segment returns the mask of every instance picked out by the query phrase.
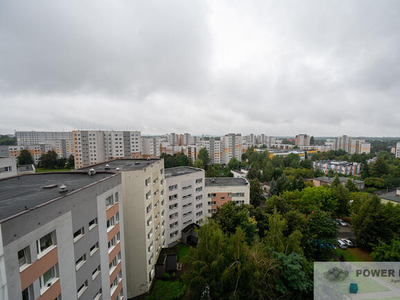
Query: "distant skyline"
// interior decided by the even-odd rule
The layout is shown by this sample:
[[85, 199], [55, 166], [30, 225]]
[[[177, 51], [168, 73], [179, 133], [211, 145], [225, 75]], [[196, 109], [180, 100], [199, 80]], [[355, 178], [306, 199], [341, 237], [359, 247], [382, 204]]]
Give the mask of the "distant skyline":
[[242, 1], [234, 0], [208, 1], [198, 0], [144, 1], [43, 1], [2, 0], [0, 4], [0, 134], [12, 133], [16, 130], [56, 131], [93, 128], [103, 130], [138, 130], [145, 134], [153, 135], [173, 132], [180, 133], [223, 135], [230, 132], [289, 136], [304, 133], [318, 137], [342, 136], [395, 137], [400, 135], [398, 114], [400, 107], [400, 2], [396, 0], [378, 1], [332, 1], [307, 0], [303, 1]]

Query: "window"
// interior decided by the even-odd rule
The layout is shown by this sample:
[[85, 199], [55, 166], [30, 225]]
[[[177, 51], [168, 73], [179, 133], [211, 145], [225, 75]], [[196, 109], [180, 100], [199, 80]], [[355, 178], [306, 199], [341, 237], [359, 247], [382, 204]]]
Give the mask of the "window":
[[113, 281], [110, 286], [111, 294], [113, 294], [113, 293], [117, 287], [118, 283], [118, 278], [116, 277]]
[[81, 239], [84, 235], [84, 229], [83, 227], [81, 228], [75, 232], [73, 236], [74, 238], [74, 242], [76, 242]]
[[112, 227], [115, 225], [115, 220], [114, 216], [112, 217], [108, 220], [107, 220], [106, 224], [107, 222], [107, 230], [108, 232], [111, 228]]
[[210, 194], [208, 194], [208, 198], [215, 198], [216, 196], [216, 194], [214, 193]]
[[145, 180], [145, 184], [147, 187], [150, 183], [150, 177]]
[[85, 254], [79, 258], [76, 262], [76, 270], [79, 270], [82, 265], [86, 262], [86, 254]]
[[90, 249], [90, 256], [92, 256], [98, 249], [98, 242], [96, 242]]
[[88, 286], [88, 281], [87, 280], [78, 288], [77, 292], [78, 296], [78, 299], [84, 292], [87, 288]]
[[160, 169], [160, 174], [163, 174], [163, 169]]
[[100, 264], [92, 273], [92, 280], [93, 280], [97, 277], [100, 272]]
[[192, 219], [189, 220], [183, 223], [183, 225], [186, 225], [192, 223]]
[[183, 205], [182, 209], [183, 208], [184, 209], [189, 207], [192, 206], [192, 203], [190, 203]]
[[116, 266], [117, 266], [117, 260], [115, 256], [114, 259], [111, 261], [109, 265], [110, 273], [111, 274]]
[[202, 187], [198, 187], [197, 189], [196, 187], [196, 192], [201, 192], [202, 191]]
[[147, 236], [148, 237], [148, 241], [152, 236], [153, 229], [151, 229]]
[[38, 240], [36, 242], [37, 247], [37, 251], [38, 255], [40, 254], [53, 245], [55, 245], [55, 231], [52, 232], [44, 236]]
[[146, 199], [149, 199], [151, 196], [151, 191], [148, 191], [146, 194]]
[[169, 186], [169, 191], [171, 191], [177, 189], [177, 184]]
[[21, 267], [29, 265], [31, 263], [30, 254], [30, 247], [28, 246], [23, 249], [19, 251], [18, 252], [19, 267], [21, 268]]
[[117, 223], [118, 223], [120, 219], [119, 217], [119, 213], [118, 211], [115, 215], [116, 224]]
[[204, 197], [201, 195], [197, 196], [196, 195], [196, 200], [200, 200]]
[[147, 221], [147, 226], [150, 226], [152, 223], [152, 216], [150, 216], [150, 217]]
[[120, 232], [118, 232], [116, 236], [117, 241], [120, 241]]
[[170, 215], [169, 216], [170, 219], [174, 219], [174, 218], [178, 217], [178, 212], [175, 213]]
[[201, 183], [202, 183], [202, 178], [198, 178], [200, 179], [196, 179], [195, 183], [196, 181], [196, 184]]
[[170, 201], [175, 200], [178, 198], [178, 195], [176, 194], [172, 195], [170, 195], [169, 198]]
[[102, 293], [102, 289], [100, 287], [100, 289], [96, 294], [95, 293], [94, 300], [97, 300], [101, 297]]
[[170, 238], [172, 238], [178, 235], [178, 231], [176, 231], [170, 234]]
[[216, 201], [208, 201], [208, 205], [216, 205]]
[[113, 205], [114, 204], [113, 195], [112, 195], [106, 198], [106, 206], [107, 208]]
[[152, 205], [151, 203], [147, 206], [146, 211], [148, 213], [151, 211]]
[[202, 207], [204, 205], [201, 203], [196, 205], [196, 209], [198, 209]]
[[89, 230], [93, 230], [92, 229], [97, 226], [98, 222], [97, 218], [95, 218], [89, 222]]
[[33, 290], [33, 285], [31, 285], [23, 291], [22, 292], [22, 300], [29, 300], [34, 299]]
[[169, 205], [169, 210], [170, 210], [174, 209], [178, 207], [178, 205], [176, 202], [175, 204]]
[[42, 295], [54, 282], [57, 278], [58, 274], [56, 273], [58, 272], [57, 268], [58, 266], [56, 265], [52, 267], [46, 272], [41, 276], [39, 278], [39, 284], [41, 292]]
[[178, 221], [175, 222], [171, 224], [170, 223], [170, 228], [174, 228], [174, 227], [178, 226]]
[[108, 242], [108, 246], [109, 252], [109, 254], [114, 246], [115, 248], [116, 243], [116, 239], [115, 236]]
[[192, 194], [188, 194], [190, 195], [183, 196], [182, 199], [184, 200], [192, 197]]
[[184, 217], [188, 216], [192, 214], [191, 210], [190, 212], [188, 212], [184, 214], [183, 213], [183, 217]]
[[152, 252], [151, 251], [153, 248], [153, 240], [148, 247], [148, 252]]
[[192, 185], [187, 185], [189, 186], [182, 187], [182, 190], [186, 190], [192, 188]]
[[196, 217], [199, 217], [203, 215], [203, 211], [198, 212], [196, 213]]
[[119, 202], [119, 194], [117, 191], [115, 194], [115, 201], [116, 203]]

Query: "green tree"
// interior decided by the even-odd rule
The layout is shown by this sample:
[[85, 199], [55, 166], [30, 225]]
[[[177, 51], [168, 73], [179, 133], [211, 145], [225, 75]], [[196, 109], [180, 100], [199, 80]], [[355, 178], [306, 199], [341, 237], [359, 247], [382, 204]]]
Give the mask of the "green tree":
[[311, 215], [309, 219], [309, 224], [308, 237], [310, 242], [312, 246], [313, 251], [315, 251], [315, 257], [324, 257], [330, 248], [330, 245], [336, 244], [336, 238], [338, 230], [338, 227], [334, 221], [333, 221], [328, 213], [320, 210], [316, 210]]
[[0, 135], [0, 146], [3, 145], [16, 145], [17, 143], [15, 136], [14, 138], [13, 138], [7, 135]]
[[353, 180], [349, 178], [346, 183], [345, 186], [350, 192], [355, 192], [359, 191], [358, 187], [356, 185]]
[[59, 158], [58, 160], [57, 158], [57, 162], [56, 166], [58, 169], [62, 169], [66, 167], [67, 159], [65, 158]]
[[231, 170], [239, 170], [240, 168], [240, 162], [236, 159], [238, 158], [234, 157], [233, 158], [232, 157], [228, 163], [228, 168]]
[[195, 160], [193, 166], [197, 168], [204, 168], [204, 164], [202, 160], [198, 158], [198, 159]]
[[71, 154], [68, 158], [67, 163], [67, 168], [72, 169], [75, 167], [74, 159], [74, 155]]
[[384, 175], [387, 175], [389, 171], [389, 169], [388, 165], [383, 156], [379, 156], [376, 161], [376, 162], [371, 165], [370, 171], [371, 177], [378, 177], [378, 178]]
[[[58, 156], [56, 152], [52, 150], [50, 150], [45, 154], [41, 155], [41, 156], [39, 159], [39, 166], [43, 168], [51, 169], [55, 169], [58, 165]], [[65, 166], [65, 163], [64, 164]]]
[[250, 180], [250, 204], [256, 207], [260, 206], [262, 199], [263, 201], [262, 193], [263, 195], [260, 185], [260, 181], [257, 179], [252, 179], [254, 180]]
[[18, 165], [23, 165], [32, 164], [34, 163], [33, 158], [29, 151], [24, 149], [25, 150], [21, 150], [19, 156], [17, 157]]
[[341, 186], [341, 184], [340, 180], [339, 175], [336, 175], [334, 179], [331, 184], [331, 188], [333, 188], [333, 189], [339, 186], [340, 184]]
[[273, 179], [270, 183], [270, 185], [269, 194], [273, 196], [274, 195], [278, 195], [279, 191], [278, 190], [277, 182], [274, 180]]
[[398, 237], [394, 237], [396, 238], [392, 239], [390, 244], [383, 243], [373, 247], [373, 252], [372, 250], [371, 256], [374, 260], [375, 261], [385, 262], [390, 261], [396, 261], [394, 262], [400, 261], [400, 241]]
[[209, 165], [205, 173], [205, 177], [218, 177], [218, 174], [215, 169], [211, 164], [210, 167]]
[[190, 161], [189, 159], [184, 153], [180, 152], [176, 154], [175, 158], [177, 166], [188, 166], [190, 165]]
[[210, 161], [209, 154], [206, 148], [202, 148], [201, 150], [200, 148], [199, 154], [198, 152], [197, 158], [203, 161], [203, 164], [204, 168], [208, 165]]

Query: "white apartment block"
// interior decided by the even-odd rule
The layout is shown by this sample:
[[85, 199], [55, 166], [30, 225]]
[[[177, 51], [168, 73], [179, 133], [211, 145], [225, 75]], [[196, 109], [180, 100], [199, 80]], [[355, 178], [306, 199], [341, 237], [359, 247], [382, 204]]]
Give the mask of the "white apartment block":
[[36, 146], [40, 145], [42, 148], [42, 154], [48, 153], [46, 151], [52, 150], [56, 152], [59, 158], [60, 157], [68, 158], [73, 152], [72, 132], [51, 132], [29, 131], [17, 131], [16, 133], [17, 145], [26, 147], [31, 146]]
[[105, 172], [101, 174], [73, 172], [65, 173], [24, 175], [0, 180], [0, 299], [5, 300], [47, 299], [92, 300], [108, 299], [115, 300], [127, 300], [127, 294], [124, 241], [123, 218], [123, 204], [119, 201], [122, 191], [120, 174]]
[[221, 163], [224, 164], [228, 164], [230, 160], [234, 157], [236, 157], [237, 158], [239, 162], [241, 162], [242, 152], [242, 138], [241, 134], [240, 134], [231, 133], [221, 137], [221, 141], [222, 155], [222, 159]]
[[141, 133], [138, 131], [73, 131], [74, 159], [75, 157], [75, 168], [80, 168], [103, 162], [114, 159], [140, 158], [142, 154], [142, 146]]
[[217, 178], [206, 178], [205, 189], [205, 195], [207, 202], [207, 215], [210, 216], [217, 211], [217, 208], [220, 207], [226, 203], [232, 201], [237, 205], [246, 204], [250, 204], [250, 184], [247, 179], [243, 178], [225, 177], [219, 177]]
[[201, 141], [201, 147], [206, 149], [208, 151], [210, 159], [210, 163], [213, 164], [221, 164], [222, 162], [222, 153], [221, 142], [220, 140], [216, 140], [212, 138], [208, 140]]
[[350, 154], [355, 154], [370, 153], [371, 148], [371, 144], [366, 142], [365, 140], [356, 139], [352, 139], [352, 138], [346, 135], [337, 138], [327, 139], [324, 146], [331, 147], [329, 148], [335, 151], [336, 151], [340, 149], [345, 151]]
[[145, 158], [149, 157], [154, 158], [160, 157], [161, 153], [160, 152], [160, 139], [157, 137], [145, 137], [147, 138], [142, 138], [142, 153]]
[[164, 161], [159, 159], [152, 159], [119, 159], [91, 166], [81, 170], [88, 170], [92, 168], [97, 171], [115, 171], [121, 173], [122, 181], [122, 199], [124, 211], [125, 246], [127, 278], [127, 294], [128, 298], [139, 296], [149, 291], [155, 275], [155, 266], [162, 247], [166, 247], [166, 225], [165, 196]]
[[400, 158], [400, 142], [398, 142], [396, 143], [395, 152], [395, 156], [396, 158]]
[[201, 169], [190, 167], [178, 167], [174, 168], [170, 168], [165, 170], [166, 189], [167, 193], [166, 202], [166, 237], [167, 245], [171, 246], [177, 243], [182, 237], [182, 230], [192, 224], [201, 224], [204, 222], [207, 210], [206, 200], [204, 196], [205, 184], [205, 172]]

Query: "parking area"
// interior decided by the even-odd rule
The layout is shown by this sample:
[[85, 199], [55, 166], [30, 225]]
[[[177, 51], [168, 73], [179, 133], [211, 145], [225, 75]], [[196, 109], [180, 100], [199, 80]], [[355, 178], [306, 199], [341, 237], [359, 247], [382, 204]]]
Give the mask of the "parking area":
[[354, 232], [352, 227], [350, 226], [352, 225], [348, 225], [346, 226], [339, 226], [338, 239], [343, 239], [354, 238]]

